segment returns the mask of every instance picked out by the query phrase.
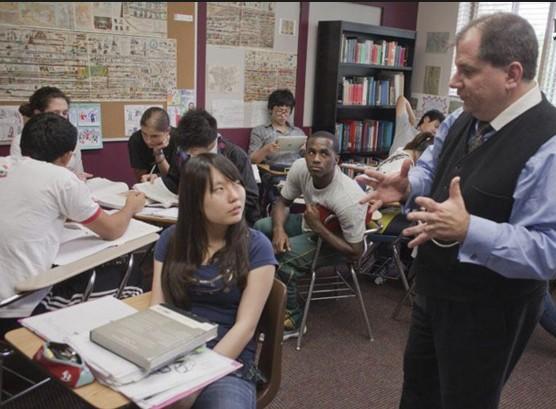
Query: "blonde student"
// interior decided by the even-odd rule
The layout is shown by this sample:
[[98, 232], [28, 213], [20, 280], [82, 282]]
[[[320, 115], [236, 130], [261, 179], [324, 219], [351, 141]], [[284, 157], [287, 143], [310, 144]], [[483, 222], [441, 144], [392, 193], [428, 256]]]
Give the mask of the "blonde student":
[[217, 338], [207, 345], [218, 353], [243, 363], [243, 368], [205, 387], [202, 391], [180, 403], [179, 407], [240, 409], [256, 407], [256, 382], [260, 377], [254, 363], [256, 345], [254, 337], [256, 327], [273, 283], [276, 263], [271, 243], [262, 233], [248, 228], [244, 218], [245, 201], [246, 193], [238, 171], [232, 162], [221, 155], [204, 153], [188, 159], [182, 167], [179, 194], [179, 213], [176, 225], [163, 232], [155, 248], [152, 293], [152, 304], [164, 302], [186, 309], [219, 325]]

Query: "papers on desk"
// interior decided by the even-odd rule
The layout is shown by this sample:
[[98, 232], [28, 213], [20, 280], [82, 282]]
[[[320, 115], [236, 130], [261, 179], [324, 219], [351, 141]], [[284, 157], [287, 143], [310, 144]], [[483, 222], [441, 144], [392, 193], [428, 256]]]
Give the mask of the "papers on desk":
[[178, 207], [162, 208], [156, 208], [148, 207], [150, 208], [145, 208], [136, 214], [139, 216], [145, 216], [158, 217], [164, 219], [177, 221], [178, 215]]
[[147, 182], [135, 184], [133, 187], [136, 190], [145, 194], [145, 196], [155, 202], [160, 203], [163, 207], [168, 208], [173, 206], [177, 206], [178, 202], [178, 196], [169, 190], [164, 184], [162, 178], [158, 178], [151, 182]]
[[191, 394], [218, 379], [239, 368], [241, 364], [203, 347], [191, 354], [147, 376], [139, 367], [99, 346], [89, 341], [89, 331], [113, 320], [132, 314], [138, 310], [117, 299], [109, 296], [70, 307], [24, 319], [21, 321], [22, 325], [46, 339], [70, 344], [82, 357], [93, 373], [98, 381], [122, 393], [142, 408], [152, 408], [166, 405]]
[[96, 234], [83, 225], [76, 223], [66, 223], [62, 236], [62, 243], [53, 264], [60, 265], [65, 265], [99, 252], [107, 248], [120, 245], [132, 240], [142, 237], [148, 234], [158, 232], [162, 228], [133, 219], [131, 219], [127, 230], [120, 238], [110, 241], [102, 239]]

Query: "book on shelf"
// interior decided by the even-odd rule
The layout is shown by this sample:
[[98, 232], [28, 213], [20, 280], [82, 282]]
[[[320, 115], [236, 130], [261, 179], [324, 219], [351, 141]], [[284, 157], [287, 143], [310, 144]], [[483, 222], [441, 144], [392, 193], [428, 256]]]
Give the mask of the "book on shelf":
[[341, 153], [374, 152], [387, 152], [392, 144], [394, 124], [390, 121], [369, 119], [364, 121], [350, 120], [345, 120], [336, 124], [336, 134], [338, 138]]
[[149, 373], [170, 363], [179, 357], [183, 356], [217, 336], [217, 325], [192, 313], [164, 304], [159, 304], [93, 329], [90, 333], [91, 341], [124, 358], [142, 368]]
[[395, 66], [407, 66], [407, 47], [398, 43], [397, 41], [389, 41], [378, 39], [365, 39], [347, 35], [342, 35], [341, 61], [344, 63], [350, 63], [374, 65]]
[[369, 105], [394, 106], [399, 96], [403, 95], [404, 87], [404, 74], [400, 72], [390, 72], [382, 71], [375, 76], [362, 77], [358, 76], [346, 77], [342, 77], [341, 92], [342, 98], [340, 102], [344, 105]]

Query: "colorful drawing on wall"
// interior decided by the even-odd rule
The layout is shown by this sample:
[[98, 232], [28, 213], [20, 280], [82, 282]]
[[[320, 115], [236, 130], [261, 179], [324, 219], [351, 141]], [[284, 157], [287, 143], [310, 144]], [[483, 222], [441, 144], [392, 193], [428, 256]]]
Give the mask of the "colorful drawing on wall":
[[101, 118], [100, 104], [79, 104], [77, 110], [77, 117], [79, 126], [100, 126], [100, 116]]
[[425, 71], [423, 89], [423, 93], [428, 94], [434, 95], [438, 95], [439, 91], [439, 87], [441, 67], [437, 66], [426, 66]]
[[285, 19], [280, 19], [279, 22], [279, 33], [280, 35], [291, 36], [295, 36], [296, 34], [296, 22], [295, 20]]
[[101, 127], [78, 127], [78, 142], [81, 149], [99, 149], [103, 147], [102, 132]]
[[93, 149], [99, 149], [103, 147], [101, 109], [100, 103], [73, 103], [70, 107], [69, 116], [69, 120], [78, 129], [78, 144], [82, 150]]
[[169, 116], [170, 120], [170, 124], [172, 127], [176, 127], [180, 120], [182, 115], [187, 111], [195, 108], [196, 104], [196, 99], [195, 90], [191, 89], [174, 89], [168, 91], [167, 98], [167, 112]]
[[163, 106], [158, 104], [151, 105], [124, 105], [124, 115], [125, 131], [125, 135], [129, 137], [135, 132], [140, 129], [140, 120], [143, 114], [148, 108], [152, 107], [156, 107], [163, 108]]
[[9, 144], [15, 136], [21, 134], [23, 126], [23, 120], [18, 110], [20, 108], [17, 106], [0, 106], [0, 144]]
[[421, 99], [421, 108], [422, 112], [426, 112], [430, 110], [435, 109], [440, 111], [445, 114], [449, 113], [448, 112], [448, 98], [446, 97], [434, 95], [423, 95]]
[[449, 34], [448, 32], [427, 32], [426, 47], [426, 53], [445, 54], [448, 48]]

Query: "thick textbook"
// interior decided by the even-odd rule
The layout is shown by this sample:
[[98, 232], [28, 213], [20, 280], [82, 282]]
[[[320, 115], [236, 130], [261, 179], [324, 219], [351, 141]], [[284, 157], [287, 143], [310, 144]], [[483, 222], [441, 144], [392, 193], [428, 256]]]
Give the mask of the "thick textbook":
[[90, 335], [91, 341], [139, 366], [149, 373], [173, 361], [177, 358], [186, 354], [217, 336], [217, 325], [193, 314], [165, 304], [159, 304], [91, 330]]

